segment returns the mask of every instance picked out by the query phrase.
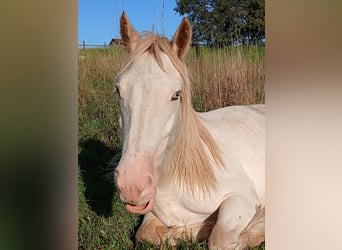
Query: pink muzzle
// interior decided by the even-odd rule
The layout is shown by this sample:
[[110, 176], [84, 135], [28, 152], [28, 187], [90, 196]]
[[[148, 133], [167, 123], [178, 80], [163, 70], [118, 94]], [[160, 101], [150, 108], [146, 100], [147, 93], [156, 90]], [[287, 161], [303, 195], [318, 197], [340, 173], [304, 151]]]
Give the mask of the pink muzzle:
[[151, 211], [153, 207], [155, 198], [156, 190], [156, 180], [155, 176], [153, 172], [153, 167], [150, 161], [147, 158], [143, 157], [138, 159], [127, 161], [121, 160], [115, 172], [115, 182], [117, 187], [120, 192], [120, 198], [125, 204], [126, 209], [130, 212], [136, 214], [145, 214]]

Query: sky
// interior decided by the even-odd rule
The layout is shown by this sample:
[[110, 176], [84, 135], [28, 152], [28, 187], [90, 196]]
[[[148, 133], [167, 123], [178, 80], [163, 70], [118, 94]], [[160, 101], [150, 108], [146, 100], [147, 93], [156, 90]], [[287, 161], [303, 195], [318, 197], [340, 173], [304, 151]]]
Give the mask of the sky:
[[138, 32], [145, 31], [152, 31], [165, 36], [170, 39], [171, 39], [181, 21], [182, 17], [173, 10], [176, 6], [176, 0], [102, 0], [98, 1], [92, 0], [78, 0], [78, 44], [82, 44], [84, 40], [85, 44], [94, 45], [102, 45], [106, 42], [107, 46], [112, 38], [120, 38], [119, 19], [124, 9], [131, 23]]

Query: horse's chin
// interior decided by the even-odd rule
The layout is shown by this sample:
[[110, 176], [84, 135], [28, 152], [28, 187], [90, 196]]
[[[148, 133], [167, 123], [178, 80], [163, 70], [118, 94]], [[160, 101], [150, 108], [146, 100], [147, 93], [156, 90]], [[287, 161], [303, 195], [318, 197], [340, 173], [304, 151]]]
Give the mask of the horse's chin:
[[150, 200], [143, 204], [139, 205], [134, 205], [126, 203], [125, 206], [128, 211], [129, 212], [135, 214], [145, 214], [152, 211], [152, 210], [154, 203], [154, 195]]

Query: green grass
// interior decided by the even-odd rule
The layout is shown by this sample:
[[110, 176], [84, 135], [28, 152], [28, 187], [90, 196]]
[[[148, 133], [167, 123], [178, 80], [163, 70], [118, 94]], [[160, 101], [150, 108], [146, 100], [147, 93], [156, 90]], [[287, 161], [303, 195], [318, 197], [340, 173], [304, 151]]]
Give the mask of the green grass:
[[[79, 137], [79, 143], [78, 203], [78, 239], [79, 249], [159, 249], [160, 247], [147, 242], [135, 244], [134, 235], [141, 221], [142, 217], [130, 214], [126, 211], [115, 188], [113, 172], [120, 158], [121, 143], [118, 119], [119, 115], [119, 107], [117, 97], [114, 91], [113, 80], [122, 64], [124, 54], [121, 47], [116, 48], [79, 50], [79, 101], [78, 131]], [[218, 50], [202, 49], [201, 54], [201, 61], [197, 61], [193, 50], [191, 50], [187, 60], [194, 84], [194, 99], [193, 103], [196, 110], [203, 111], [228, 105], [264, 102], [264, 50], [250, 46], [238, 49], [230, 48]], [[207, 249], [206, 243], [190, 242], [180, 240], [176, 249]], [[165, 242], [161, 249], [172, 249]], [[266, 249], [263, 244], [256, 250]]]

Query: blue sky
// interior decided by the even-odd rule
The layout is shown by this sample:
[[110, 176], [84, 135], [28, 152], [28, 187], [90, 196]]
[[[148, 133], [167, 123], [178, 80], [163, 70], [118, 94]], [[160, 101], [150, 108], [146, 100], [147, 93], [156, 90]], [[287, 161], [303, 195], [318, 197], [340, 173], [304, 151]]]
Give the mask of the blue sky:
[[173, 10], [176, 6], [175, 0], [101, 0], [97, 1], [93, 0], [78, 0], [78, 42], [80, 45], [84, 39], [86, 44], [99, 45], [108, 44], [112, 38], [120, 38], [119, 19], [123, 10], [125, 10], [132, 24], [139, 33], [144, 30], [151, 31], [154, 27], [154, 31], [171, 39], [181, 21], [182, 17]]

